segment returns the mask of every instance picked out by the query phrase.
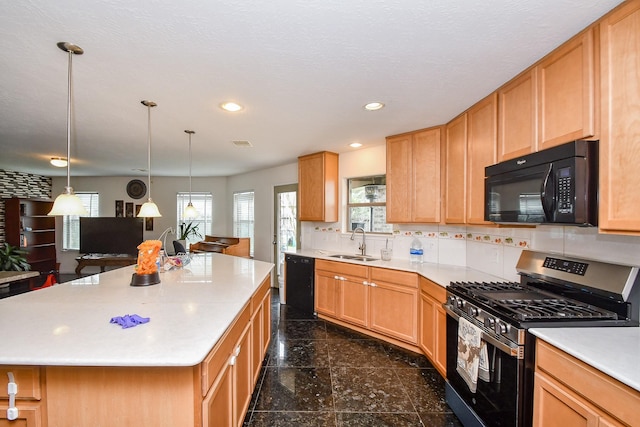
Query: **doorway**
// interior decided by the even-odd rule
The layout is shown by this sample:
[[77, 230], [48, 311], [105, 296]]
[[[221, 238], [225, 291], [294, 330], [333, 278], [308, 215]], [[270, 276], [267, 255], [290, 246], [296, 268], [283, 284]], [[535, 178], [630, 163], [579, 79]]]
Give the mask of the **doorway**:
[[283, 289], [284, 281], [284, 253], [288, 251], [295, 251], [299, 247], [300, 235], [300, 228], [297, 213], [297, 194], [298, 184], [288, 184], [290, 185], [274, 186], [274, 216], [275, 220], [274, 229], [274, 257], [276, 268], [276, 276], [278, 285], [280, 292], [280, 300], [284, 304], [284, 293]]

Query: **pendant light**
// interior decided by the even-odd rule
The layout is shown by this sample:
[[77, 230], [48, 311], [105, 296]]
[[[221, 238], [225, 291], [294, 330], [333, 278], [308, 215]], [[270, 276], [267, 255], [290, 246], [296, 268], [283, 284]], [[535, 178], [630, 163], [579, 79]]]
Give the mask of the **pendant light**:
[[79, 55], [84, 53], [82, 48], [71, 43], [65, 42], [60, 42], [56, 44], [60, 49], [68, 53], [68, 88], [67, 111], [67, 182], [64, 191], [55, 200], [52, 208], [48, 215], [55, 216], [69, 215], [82, 216], [89, 215], [79, 197], [75, 194], [70, 184], [70, 166], [71, 134], [72, 94], [72, 58], [74, 54]]
[[147, 167], [148, 175], [148, 184], [147, 182], [149, 196], [147, 201], [141, 207], [139, 212], [138, 217], [160, 217], [162, 216], [159, 211], [157, 205], [152, 201], [151, 194], [151, 124], [151, 116], [150, 112], [152, 107], [156, 107], [158, 105], [155, 102], [146, 100], [140, 102], [147, 107], [148, 111], [148, 169]]
[[191, 145], [191, 137], [196, 131], [190, 130], [183, 131], [189, 135], [189, 200], [188, 204], [185, 209], [183, 215], [186, 218], [191, 219], [196, 218], [200, 215], [194, 206], [193, 206], [191, 198], [192, 188], [192, 175], [191, 168], [192, 164]]

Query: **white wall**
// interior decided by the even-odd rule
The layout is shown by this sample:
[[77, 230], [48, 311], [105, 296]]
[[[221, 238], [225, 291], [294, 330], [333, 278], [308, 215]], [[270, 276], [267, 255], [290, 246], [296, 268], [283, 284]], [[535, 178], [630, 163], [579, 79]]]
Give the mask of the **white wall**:
[[263, 261], [274, 262], [273, 254], [274, 250], [272, 243], [274, 234], [274, 187], [280, 185], [295, 184], [298, 180], [297, 162], [290, 164], [272, 168], [229, 177], [227, 186], [228, 194], [228, 214], [231, 218], [228, 231], [231, 232], [232, 222], [233, 196], [234, 192], [249, 191], [254, 191], [254, 258]]

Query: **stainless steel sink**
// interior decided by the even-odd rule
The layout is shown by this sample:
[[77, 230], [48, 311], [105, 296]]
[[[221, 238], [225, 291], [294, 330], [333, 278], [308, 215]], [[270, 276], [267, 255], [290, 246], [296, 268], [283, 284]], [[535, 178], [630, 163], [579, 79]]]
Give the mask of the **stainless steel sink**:
[[351, 260], [362, 261], [374, 261], [379, 259], [370, 256], [362, 255], [340, 254], [336, 254], [334, 255], [330, 255], [330, 257], [335, 258]]

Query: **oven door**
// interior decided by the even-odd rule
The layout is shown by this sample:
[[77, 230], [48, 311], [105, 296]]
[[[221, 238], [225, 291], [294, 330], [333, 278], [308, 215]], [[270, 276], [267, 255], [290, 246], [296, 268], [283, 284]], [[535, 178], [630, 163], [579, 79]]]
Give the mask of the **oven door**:
[[472, 393], [462, 376], [457, 372], [458, 338], [458, 315], [445, 306], [447, 313], [447, 331], [446, 335], [447, 365], [447, 387], [453, 389], [456, 393], [447, 393], [447, 401], [457, 415], [466, 425], [489, 426], [531, 426], [531, 420], [530, 405], [524, 401], [527, 389], [530, 388], [528, 377], [533, 375], [525, 372], [524, 352], [509, 350], [507, 345], [492, 338], [488, 332], [482, 336], [487, 346], [489, 361], [490, 379], [489, 383], [478, 378], [476, 393]]

